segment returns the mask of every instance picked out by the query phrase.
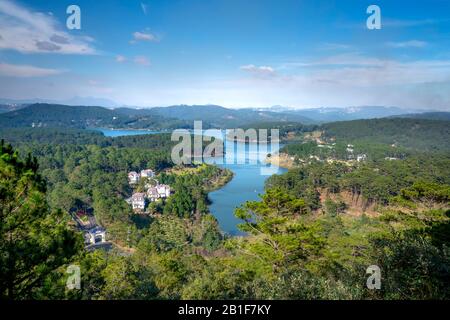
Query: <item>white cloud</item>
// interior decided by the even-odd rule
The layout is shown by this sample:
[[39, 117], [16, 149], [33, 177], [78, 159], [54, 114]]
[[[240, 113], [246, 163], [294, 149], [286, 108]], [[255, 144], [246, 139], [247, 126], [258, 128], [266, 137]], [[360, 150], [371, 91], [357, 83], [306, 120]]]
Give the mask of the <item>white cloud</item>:
[[64, 71], [53, 69], [41, 68], [29, 65], [16, 65], [4, 63], [0, 63], [0, 76], [15, 77], [23, 78], [40, 77], [44, 77], [48, 76], [55, 75], [62, 73]]
[[415, 40], [409, 40], [411, 41], [399, 42], [389, 42], [385, 44], [388, 46], [394, 48], [422, 48], [426, 46], [427, 46], [428, 43], [423, 41]]
[[115, 60], [117, 61], [115, 62], [121, 63], [126, 61], [127, 59], [125, 56], [121, 55], [117, 55]]
[[137, 56], [134, 58], [134, 62], [137, 64], [144, 66], [150, 66], [151, 63], [150, 63], [149, 59], [143, 56]]
[[149, 6], [148, 5], [141, 2], [141, 7], [144, 14], [145, 15], [147, 15], [148, 10]]
[[357, 53], [336, 55], [316, 60], [293, 62], [284, 63], [278, 70], [289, 70], [289, 75], [278, 77], [287, 81], [305, 81], [327, 83], [331, 83], [352, 86], [352, 87], [419, 84], [423, 83], [449, 81], [450, 79], [450, 60], [429, 60], [401, 61], [364, 56]]
[[252, 64], [248, 64], [250, 65], [245, 65], [240, 67], [241, 70], [245, 71], [257, 76], [271, 76], [275, 75], [275, 71], [272, 67], [268, 66], [256, 66]]
[[158, 38], [153, 34], [149, 32], [135, 32], [134, 31], [133, 36], [134, 41], [146, 41], [153, 42], [158, 41]]
[[95, 49], [89, 45], [86, 37], [76, 37], [69, 34], [62, 29], [55, 18], [50, 15], [38, 12], [34, 12], [29, 9], [7, 0], [0, 0], [0, 49], [9, 49], [18, 51], [24, 53], [45, 53], [76, 54], [87, 55], [96, 53]]

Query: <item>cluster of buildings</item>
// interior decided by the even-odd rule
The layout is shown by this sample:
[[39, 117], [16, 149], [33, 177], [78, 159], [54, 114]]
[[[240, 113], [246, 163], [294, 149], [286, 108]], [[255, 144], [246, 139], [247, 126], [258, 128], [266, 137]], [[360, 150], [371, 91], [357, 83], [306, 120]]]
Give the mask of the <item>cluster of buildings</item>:
[[[132, 206], [133, 210], [137, 212], [141, 212], [145, 211], [146, 205], [150, 202], [155, 202], [161, 199], [168, 198], [171, 193], [171, 189], [169, 185], [163, 184], [159, 184], [155, 178], [156, 184], [154, 185], [147, 183], [145, 185], [146, 192], [138, 192], [133, 194], [131, 198], [126, 201]], [[145, 169], [147, 170], [143, 170], [139, 173], [133, 171], [128, 174], [128, 178], [130, 185], [135, 185], [141, 181], [141, 179], [148, 179], [156, 177], [154, 171], [150, 169]]]
[[354, 147], [352, 144], [348, 144], [346, 150], [349, 153], [348, 158], [350, 160], [354, 160], [356, 157], [357, 162], [362, 162], [367, 160], [367, 155], [365, 154], [358, 154], [355, 158], [354, 151]]
[[141, 170], [141, 172], [140, 173], [133, 171], [128, 173], [128, 179], [130, 184], [133, 185], [139, 183], [139, 182], [141, 179], [142, 178], [153, 178], [155, 175], [154, 171], [150, 169], [144, 169], [146, 170]]

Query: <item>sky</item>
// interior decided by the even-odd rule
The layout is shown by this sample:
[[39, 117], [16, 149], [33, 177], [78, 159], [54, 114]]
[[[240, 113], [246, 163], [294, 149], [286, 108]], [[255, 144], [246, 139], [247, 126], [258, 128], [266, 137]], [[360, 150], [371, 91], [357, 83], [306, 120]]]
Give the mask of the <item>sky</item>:
[[[389, 1], [370, 0], [147, 0], [49, 1], [33, 0], [0, 0], [0, 98], [15, 99], [42, 99], [65, 101], [75, 97], [88, 97], [111, 100], [120, 105], [147, 107], [181, 104], [215, 104], [233, 108], [248, 107], [262, 108], [279, 105], [295, 108], [364, 106], [391, 106], [450, 111], [450, 1], [439, 0]], [[369, 30], [366, 24], [368, 17], [367, 8], [374, 3], [381, 9], [381, 29]], [[81, 11], [81, 30], [67, 29], [66, 21], [70, 15], [66, 11], [70, 5], [78, 5]]]

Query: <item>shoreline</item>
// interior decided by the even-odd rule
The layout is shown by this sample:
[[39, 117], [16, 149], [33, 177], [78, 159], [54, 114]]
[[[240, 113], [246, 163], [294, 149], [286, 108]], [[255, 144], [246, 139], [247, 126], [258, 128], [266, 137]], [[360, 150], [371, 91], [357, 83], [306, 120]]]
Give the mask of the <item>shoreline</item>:
[[266, 157], [265, 162], [266, 163], [277, 166], [281, 168], [288, 169], [288, 170], [297, 167], [295, 166], [293, 157], [285, 153], [279, 153], [281, 154], [276, 154], [269, 156], [271, 157]]

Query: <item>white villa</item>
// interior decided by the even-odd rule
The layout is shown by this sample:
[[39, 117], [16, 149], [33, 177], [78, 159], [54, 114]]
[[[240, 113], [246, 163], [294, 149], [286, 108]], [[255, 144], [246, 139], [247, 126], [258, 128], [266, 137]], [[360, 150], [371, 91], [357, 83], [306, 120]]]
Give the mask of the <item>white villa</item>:
[[141, 178], [153, 178], [155, 175], [154, 171], [150, 169], [144, 169], [146, 170], [142, 170], [140, 174]]
[[171, 190], [170, 186], [162, 184], [159, 184], [154, 187], [149, 188], [147, 192], [147, 195], [151, 202], [152, 201], [153, 202], [161, 198], [167, 198], [170, 196]]
[[144, 210], [145, 208], [145, 193], [134, 193], [131, 198], [131, 203], [133, 210], [138, 211]]
[[134, 171], [128, 173], [128, 179], [130, 184], [137, 184], [139, 182], [140, 178], [140, 174]]
[[159, 194], [162, 198], [166, 198], [170, 196], [171, 189], [169, 185], [161, 184], [160, 184], [156, 186], [156, 188]]
[[357, 155], [357, 161], [359, 162], [366, 161], [367, 159], [367, 155], [365, 154], [359, 154], [361, 155]]

